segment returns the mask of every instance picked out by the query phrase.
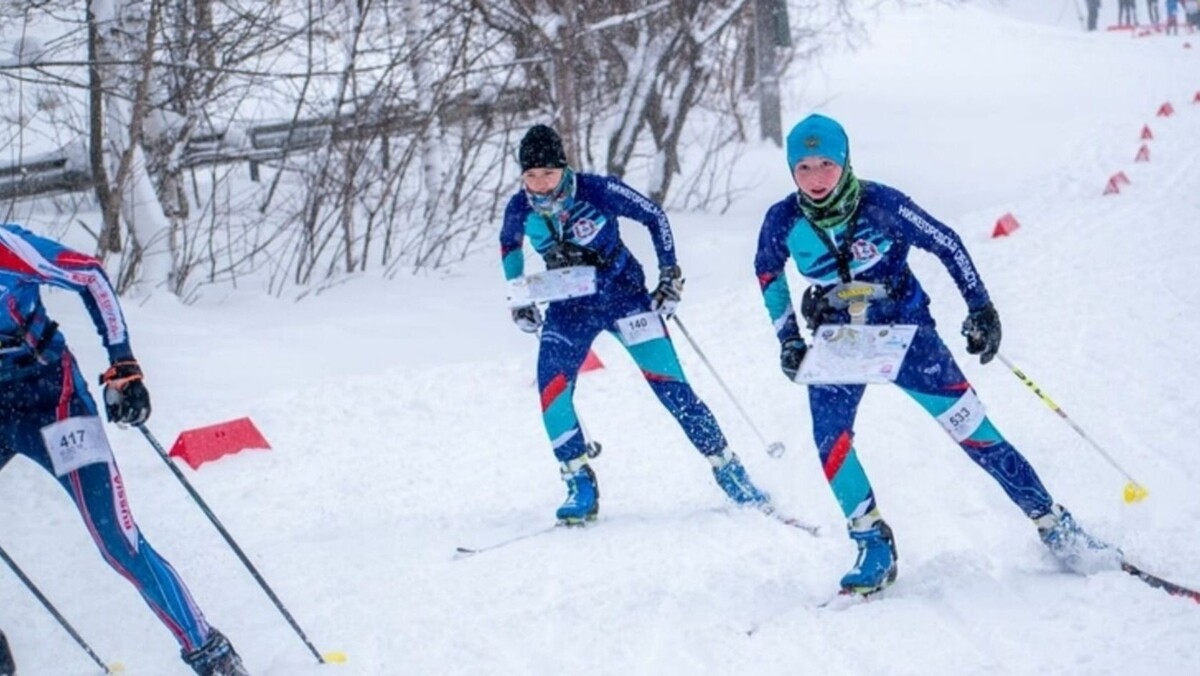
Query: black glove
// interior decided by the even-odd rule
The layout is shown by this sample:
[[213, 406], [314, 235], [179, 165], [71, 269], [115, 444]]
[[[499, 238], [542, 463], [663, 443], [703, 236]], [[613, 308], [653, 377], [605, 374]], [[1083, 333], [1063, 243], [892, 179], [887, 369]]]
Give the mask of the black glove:
[[981, 364], [989, 363], [997, 353], [1001, 342], [1001, 324], [997, 313], [991, 302], [977, 310], [970, 312], [963, 323], [961, 332], [967, 339], [967, 353], [980, 355]]
[[139, 365], [135, 360], [116, 362], [100, 376], [100, 382], [104, 387], [103, 396], [109, 422], [139, 425], [143, 423], [150, 417], [151, 409], [149, 393], [143, 382], [143, 375]]
[[830, 305], [826, 295], [826, 290], [816, 286], [809, 286], [802, 295], [801, 306], [801, 314], [804, 318], [807, 327], [810, 331], [814, 331], [821, 325], [834, 322], [837, 310]]
[[781, 346], [780, 363], [781, 369], [787, 378], [794, 381], [808, 348], [806, 342], [801, 338], [797, 337], [785, 340]]
[[515, 324], [523, 331], [527, 333], [536, 333], [541, 327], [543, 323], [542, 314], [536, 304], [529, 305], [512, 309], [512, 318]]
[[667, 320], [673, 316], [680, 301], [684, 283], [680, 267], [676, 265], [661, 267], [660, 272], [659, 284], [651, 294], [651, 309]]
[[599, 255], [594, 251], [572, 242], [564, 241], [555, 244], [542, 255], [547, 270], [554, 270], [562, 268], [588, 265], [599, 266], [601, 261]]

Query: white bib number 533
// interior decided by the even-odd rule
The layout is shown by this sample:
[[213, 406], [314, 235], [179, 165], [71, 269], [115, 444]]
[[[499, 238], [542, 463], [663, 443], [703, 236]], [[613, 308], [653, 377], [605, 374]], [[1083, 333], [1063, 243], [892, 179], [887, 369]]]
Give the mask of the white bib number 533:
[[87, 465], [99, 463], [107, 463], [111, 458], [111, 449], [105, 436], [101, 420], [95, 416], [69, 418], [43, 427], [40, 431], [56, 475], [60, 477]]

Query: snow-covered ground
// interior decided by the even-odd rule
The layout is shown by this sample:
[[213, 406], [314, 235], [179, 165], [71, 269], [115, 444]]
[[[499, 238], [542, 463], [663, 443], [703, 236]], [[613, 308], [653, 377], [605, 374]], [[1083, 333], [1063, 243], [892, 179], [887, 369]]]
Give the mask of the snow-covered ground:
[[[139, 434], [109, 428], [141, 528], [184, 576], [211, 621], [231, 637], [255, 675], [347, 674], [1195, 674], [1200, 656], [1200, 607], [1113, 572], [1083, 579], [1058, 572], [1026, 519], [917, 406], [892, 388], [871, 388], [860, 410], [857, 446], [900, 547], [900, 577], [884, 599], [839, 612], [817, 609], [855, 558], [812, 448], [806, 395], [777, 372], [777, 348], [751, 268], [761, 212], [791, 188], [782, 152], [767, 145], [746, 150], [760, 186], [725, 214], [672, 213], [688, 287], [680, 317], [764, 433], [790, 450], [771, 460], [693, 351], [676, 335], [685, 368], [751, 471], [785, 509], [824, 526], [819, 539], [725, 506], [708, 470], [611, 338], [596, 342], [607, 369], [584, 375], [576, 398], [590, 431], [606, 448], [595, 464], [603, 491], [601, 524], [591, 529], [552, 533], [456, 562], [455, 546], [480, 546], [547, 526], [564, 491], [540, 424], [533, 372], [535, 344], [510, 325], [497, 258], [481, 255], [444, 276], [352, 281], [298, 303], [232, 294], [185, 308], [160, 295], [126, 309], [156, 407], [150, 427], [168, 445], [181, 430], [249, 414], [275, 448], [232, 456], [188, 474], [321, 651], [345, 651], [345, 665], [319, 667]], [[1029, 457], [1054, 495], [1097, 533], [1121, 544], [1131, 561], [1183, 584], [1200, 587], [1200, 456], [1195, 449], [1198, 287], [1191, 275], [1200, 258], [1200, 105], [1193, 105], [1200, 38], [1080, 32], [1072, 9], [1056, 0], [1011, 0], [1007, 5], [921, 6], [871, 17], [870, 45], [792, 75], [784, 126], [817, 108], [846, 122], [858, 175], [894, 184], [959, 231], [972, 251], [1004, 321], [1004, 351], [1151, 492], [1141, 504], [1122, 503], [1123, 478], [998, 363], [984, 367], [967, 357], [956, 331], [965, 309], [945, 271], [927, 254], [913, 257], [948, 340], [1001, 430]], [[135, 675], [185, 674], [175, 644], [130, 588], [97, 557], [69, 501], [39, 469], [19, 458], [0, 474], [0, 541], [103, 657]], [[13, 577], [0, 569], [0, 624], [10, 636], [23, 676], [93, 674], [98, 671]], [[75, 297], [55, 292], [47, 299], [90, 373], [105, 366], [90, 323]], [[994, 220], [1011, 210], [1023, 227], [1009, 239], [989, 238]], [[1153, 129], [1150, 163], [1133, 163], [1145, 123]], [[629, 222], [624, 237], [649, 261], [648, 236]], [[1117, 196], [1100, 193], [1117, 170], [1132, 180]], [[1178, 112], [1168, 119], [1154, 113], [1169, 100]]]

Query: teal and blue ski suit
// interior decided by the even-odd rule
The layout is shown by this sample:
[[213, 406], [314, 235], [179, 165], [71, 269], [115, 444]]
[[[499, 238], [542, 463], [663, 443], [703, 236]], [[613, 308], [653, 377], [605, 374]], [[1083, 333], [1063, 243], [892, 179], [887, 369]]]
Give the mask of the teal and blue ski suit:
[[[663, 209], [615, 177], [565, 171], [563, 181], [576, 181], [555, 213], [535, 211], [524, 189], [513, 195], [506, 208], [500, 238], [504, 275], [509, 281], [524, 275], [523, 241], [528, 238], [539, 255], [551, 257], [565, 246], [573, 250], [579, 261], [596, 267], [596, 294], [550, 303], [540, 337], [537, 376], [544, 425], [557, 459], [565, 463], [584, 455], [586, 447], [572, 400], [578, 373], [596, 336], [607, 330], [623, 343], [652, 389], [702, 455], [721, 453], [728, 444], [710, 410], [696, 395], [685, 377], [663, 319], [651, 311], [643, 268], [620, 239], [618, 216], [638, 221], [649, 229], [660, 267], [676, 265], [675, 250], [670, 225]], [[619, 320], [641, 314], [662, 328], [661, 337], [633, 344], [623, 340], [617, 325]]]
[[[936, 255], [948, 270], [971, 311], [987, 306], [989, 297], [980, 275], [958, 235], [899, 191], [882, 184], [862, 181], [862, 197], [849, 222], [827, 230], [828, 244], [804, 216], [795, 193], [774, 204], [767, 212], [760, 233], [754, 268], [780, 344], [801, 335], [784, 271], [790, 258], [810, 286], [809, 297], [821, 298], [846, 281], [838, 266], [839, 250], [845, 251], [851, 280], [877, 285], [883, 294], [868, 304], [865, 324], [914, 324], [920, 327], [894, 382], [943, 425], [968, 456], [992, 476], [1012, 500], [1032, 519], [1046, 514], [1053, 502], [1031, 465], [995, 428], [972, 388], [938, 334], [929, 309], [929, 298], [906, 261], [913, 246]], [[855, 417], [866, 385], [809, 385], [808, 390], [815, 442], [825, 474], [847, 520], [863, 516], [876, 508], [873, 490], [853, 446]], [[849, 310], [824, 308], [816, 324], [850, 324]]]

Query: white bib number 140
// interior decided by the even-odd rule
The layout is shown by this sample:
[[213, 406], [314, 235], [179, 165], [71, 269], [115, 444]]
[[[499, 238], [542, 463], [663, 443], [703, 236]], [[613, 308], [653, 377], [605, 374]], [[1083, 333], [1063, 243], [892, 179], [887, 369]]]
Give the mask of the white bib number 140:
[[101, 420], [93, 415], [86, 417], [73, 417], [45, 426], [40, 430], [56, 476], [62, 477], [88, 464], [107, 463], [111, 458], [111, 449], [105, 436]]
[[665, 332], [662, 320], [656, 312], [650, 311], [622, 318], [617, 321], [617, 326], [623, 343], [628, 346], [636, 345], [665, 336]]

